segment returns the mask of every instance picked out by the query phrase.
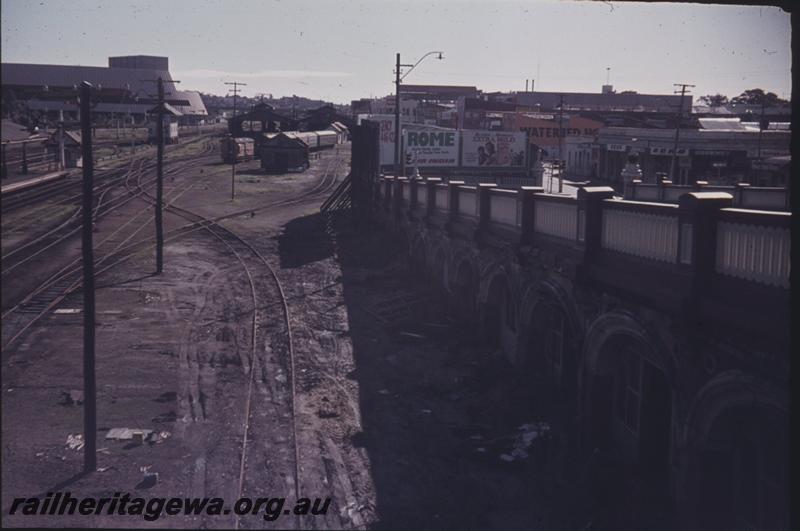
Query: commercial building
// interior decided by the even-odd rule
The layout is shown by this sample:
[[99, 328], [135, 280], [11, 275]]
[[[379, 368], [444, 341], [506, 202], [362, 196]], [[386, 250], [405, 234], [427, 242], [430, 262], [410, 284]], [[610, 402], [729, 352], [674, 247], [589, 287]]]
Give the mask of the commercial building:
[[786, 177], [761, 173], [760, 182], [753, 182], [753, 163], [765, 158], [789, 156], [790, 152], [791, 132], [787, 130], [768, 129], [760, 133], [758, 127], [746, 126], [737, 120], [727, 125], [703, 120], [704, 127], [693, 129], [681, 129], [676, 157], [677, 169], [675, 175], [670, 175], [675, 134], [674, 130], [662, 129], [619, 127], [605, 127], [599, 130], [597, 138], [598, 154], [598, 178], [609, 182], [622, 184], [621, 172], [630, 157], [635, 155], [641, 168], [643, 182], [655, 183], [659, 175], [671, 176], [674, 184], [691, 184], [701, 180], [716, 184], [730, 184], [741, 182], [770, 186], [787, 186]]

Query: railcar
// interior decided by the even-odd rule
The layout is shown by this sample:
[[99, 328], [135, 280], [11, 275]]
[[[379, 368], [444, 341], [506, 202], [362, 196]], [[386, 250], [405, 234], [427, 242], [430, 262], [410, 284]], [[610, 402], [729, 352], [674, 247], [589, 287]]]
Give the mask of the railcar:
[[313, 151], [319, 148], [318, 142], [318, 138], [316, 132], [311, 131], [309, 132], [286, 132], [287, 136], [301, 140], [307, 145], [309, 150]]
[[255, 141], [251, 138], [243, 137], [237, 138], [225, 137], [220, 140], [220, 149], [222, 161], [226, 163], [247, 161], [252, 160], [255, 156]]
[[330, 148], [334, 147], [338, 142], [338, 134], [334, 131], [316, 131], [315, 133], [317, 136], [317, 149], [321, 149]]

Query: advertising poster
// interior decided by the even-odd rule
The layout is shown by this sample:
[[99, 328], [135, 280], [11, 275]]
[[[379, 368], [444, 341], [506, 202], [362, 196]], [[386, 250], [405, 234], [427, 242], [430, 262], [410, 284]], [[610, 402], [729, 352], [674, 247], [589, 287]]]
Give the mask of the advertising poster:
[[467, 167], [521, 167], [525, 165], [526, 147], [526, 133], [491, 131], [463, 130], [463, 141], [462, 166]]
[[404, 135], [404, 142], [407, 164], [418, 167], [453, 167], [458, 165], [458, 136], [457, 131], [437, 128], [407, 128]]
[[603, 124], [597, 121], [575, 115], [563, 115], [560, 125], [558, 115], [549, 116], [534, 114], [516, 114], [511, 123], [511, 128], [528, 133], [531, 143], [541, 147], [553, 147], [558, 146], [561, 138], [570, 139], [574, 138], [580, 141], [592, 141]]
[[379, 122], [380, 162], [381, 165], [392, 165], [394, 162], [394, 138], [395, 134], [394, 127], [394, 116], [372, 116], [368, 120]]

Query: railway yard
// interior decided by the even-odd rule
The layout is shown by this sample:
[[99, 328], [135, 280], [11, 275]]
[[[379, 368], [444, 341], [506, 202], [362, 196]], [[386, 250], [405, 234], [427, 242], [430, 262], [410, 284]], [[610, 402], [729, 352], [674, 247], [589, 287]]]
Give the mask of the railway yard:
[[[95, 169], [95, 229], [98, 470], [81, 475], [82, 342], [79, 179], [70, 175], [47, 188], [3, 199], [2, 252], [2, 337], [3, 506], [7, 525], [115, 527], [310, 528], [552, 528], [584, 514], [573, 485], [570, 507], [559, 504], [559, 484], [547, 466], [507, 459], [530, 412], [514, 405], [534, 400], [515, 383], [519, 377], [477, 342], [471, 329], [460, 330], [439, 293], [417, 281], [402, 254], [402, 245], [369, 224], [355, 224], [343, 213], [320, 213], [320, 206], [348, 173], [351, 147], [346, 143], [319, 154], [303, 174], [265, 175], [257, 160], [237, 164], [235, 201], [230, 200], [231, 166], [220, 161], [219, 136], [203, 135], [166, 149], [164, 177], [165, 223], [164, 272], [155, 275], [153, 220], [155, 157], [152, 148]], [[229, 503], [241, 497], [332, 498], [326, 516], [283, 515], [273, 522], [260, 516], [169, 516], [152, 523], [132, 516], [102, 515], [64, 517], [7, 515], [12, 498], [58, 490], [78, 496], [112, 497], [118, 491], [142, 496], [221, 497]], [[147, 430], [141, 439], [115, 439], [116, 428]]]

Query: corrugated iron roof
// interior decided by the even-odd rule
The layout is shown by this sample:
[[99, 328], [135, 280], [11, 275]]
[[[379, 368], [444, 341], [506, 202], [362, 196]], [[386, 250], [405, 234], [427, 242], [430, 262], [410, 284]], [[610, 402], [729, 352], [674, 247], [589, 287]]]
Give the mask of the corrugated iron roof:
[[[15, 63], [1, 63], [0, 73], [3, 87], [15, 86], [32, 88], [41, 87], [44, 94], [44, 87], [69, 89], [85, 80], [100, 88], [127, 90], [132, 96], [149, 97], [156, 92], [155, 83], [151, 82], [161, 77], [164, 81], [164, 88], [167, 95], [166, 100], [185, 100], [188, 105], [175, 105], [184, 114], [204, 116], [208, 114], [199, 93], [192, 91], [179, 91], [169, 71], [161, 70], [129, 68]], [[129, 105], [124, 105], [124, 110], [112, 112], [124, 112], [128, 110]], [[58, 102], [53, 102], [52, 108], [57, 107]], [[99, 112], [105, 112], [98, 108], [94, 109]], [[143, 112], [140, 108], [135, 112]]]
[[[165, 102], [163, 106], [165, 114], [171, 115], [177, 117], [182, 116], [182, 113], [170, 104]], [[155, 114], [159, 112], [160, 105], [155, 105], [157, 106], [151, 108], [147, 113]]]

